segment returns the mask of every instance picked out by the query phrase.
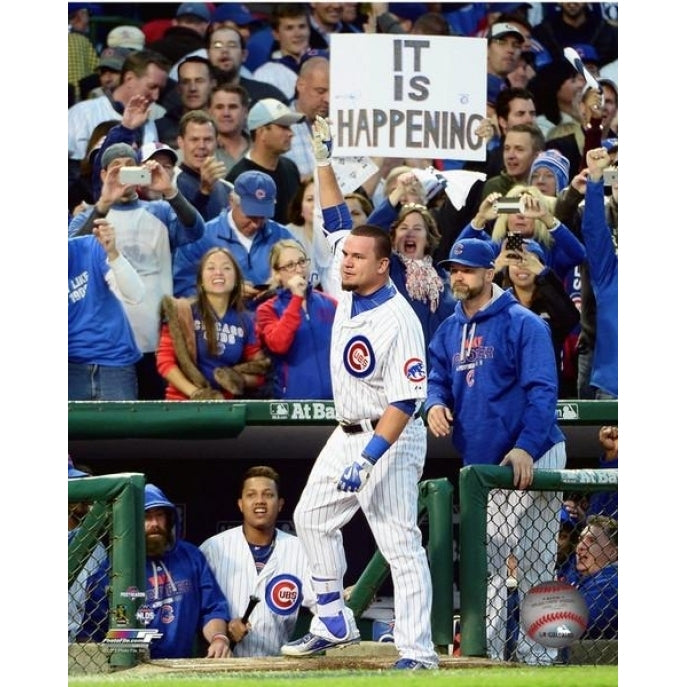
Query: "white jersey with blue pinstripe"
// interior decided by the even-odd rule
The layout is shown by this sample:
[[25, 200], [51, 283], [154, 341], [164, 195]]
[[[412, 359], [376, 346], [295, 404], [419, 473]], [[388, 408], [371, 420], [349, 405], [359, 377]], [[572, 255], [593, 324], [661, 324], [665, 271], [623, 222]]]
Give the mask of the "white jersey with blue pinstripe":
[[[417, 522], [418, 483], [422, 476], [427, 446], [427, 434], [422, 418], [411, 419], [398, 438], [372, 469], [367, 482], [358, 493], [338, 491], [336, 484], [345, 468], [359, 458], [373, 434], [371, 427], [359, 433], [347, 434], [339, 426], [334, 430], [315, 462], [294, 514], [298, 534], [311, 559], [314, 576], [341, 584], [347, 566], [340, 528], [362, 509], [381, 553], [390, 565], [394, 591], [395, 624], [394, 643], [400, 655], [436, 667], [438, 660], [431, 637], [430, 611], [432, 600], [431, 577]], [[333, 327], [330, 363], [337, 420], [352, 424], [380, 418], [392, 402], [413, 399], [420, 403], [426, 396], [425, 342], [420, 322], [408, 302], [398, 292], [378, 306], [351, 317], [352, 293], [344, 292], [340, 298]], [[316, 618], [311, 627], [312, 632], [322, 634], [323, 624]]]
[[331, 376], [333, 381], [335, 409], [338, 421], [353, 424], [361, 419], [379, 419], [390, 403], [410, 399], [421, 401], [426, 397], [426, 369], [424, 336], [418, 318], [404, 297], [398, 292], [381, 307], [376, 307], [351, 317], [352, 294], [344, 291], [339, 302], [333, 327], [330, 361]]
[[296, 537], [277, 528], [274, 549], [264, 568], [258, 574], [255, 563], [241, 526], [222, 532], [207, 539], [200, 547], [229, 603], [230, 618], [239, 618], [243, 615], [252, 593], [261, 599], [250, 615], [251, 631], [234, 647], [233, 654], [238, 657], [279, 655], [281, 646], [290, 639], [297, 620], [300, 607], [314, 608], [315, 597], [311, 584], [311, 572], [301, 542]]

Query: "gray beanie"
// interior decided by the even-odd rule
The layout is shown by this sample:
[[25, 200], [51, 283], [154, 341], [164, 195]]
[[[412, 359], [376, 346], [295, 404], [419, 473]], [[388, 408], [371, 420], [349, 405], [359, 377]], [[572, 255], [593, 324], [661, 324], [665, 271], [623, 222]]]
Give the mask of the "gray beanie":
[[139, 162], [137, 153], [131, 146], [125, 143], [117, 143], [109, 146], [103, 153], [101, 159], [101, 165], [102, 169], [106, 169], [112, 161], [118, 158], [129, 158], [133, 159], [135, 163]]

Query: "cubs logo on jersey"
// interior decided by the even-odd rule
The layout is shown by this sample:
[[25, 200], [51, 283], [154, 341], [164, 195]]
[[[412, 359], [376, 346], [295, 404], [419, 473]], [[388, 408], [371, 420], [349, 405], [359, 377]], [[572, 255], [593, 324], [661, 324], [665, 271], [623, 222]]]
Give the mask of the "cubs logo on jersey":
[[350, 339], [344, 348], [343, 355], [344, 368], [353, 376], [359, 378], [363, 378], [368, 376], [375, 370], [375, 355], [369, 340], [364, 336], [359, 335]]
[[426, 377], [424, 362], [422, 359], [415, 357], [406, 361], [404, 365], [404, 374], [409, 381], [417, 383], [424, 381]]
[[303, 600], [302, 583], [300, 579], [290, 574], [283, 574], [274, 576], [267, 584], [265, 590], [265, 600], [271, 611], [280, 616], [286, 616], [298, 611]]

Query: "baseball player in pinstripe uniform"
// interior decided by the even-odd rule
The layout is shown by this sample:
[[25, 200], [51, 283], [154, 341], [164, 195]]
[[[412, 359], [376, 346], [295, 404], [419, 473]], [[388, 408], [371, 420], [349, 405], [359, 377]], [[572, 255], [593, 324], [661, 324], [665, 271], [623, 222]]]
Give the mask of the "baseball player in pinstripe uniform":
[[[210, 537], [200, 547], [228, 601], [231, 620], [228, 625], [228, 634], [233, 646], [233, 655], [238, 657], [279, 655], [280, 647], [291, 637], [301, 606], [314, 608], [315, 600], [310, 581], [311, 573], [301, 542], [294, 536], [276, 528], [276, 520], [285, 500], [279, 497], [279, 474], [269, 466], [254, 466], [245, 473], [238, 505], [243, 517], [243, 524]], [[242, 619], [252, 596], [259, 600], [246, 621]]]
[[[317, 597], [316, 613], [307, 635], [282, 647], [282, 655], [306, 656], [361, 641], [351, 610], [344, 605], [343, 582], [346, 565], [341, 529], [362, 508], [380, 550], [390, 566], [395, 596], [395, 624], [394, 639], [400, 657], [393, 667], [402, 669], [437, 668], [438, 660], [431, 637], [430, 616], [432, 594], [430, 573], [417, 522], [418, 483], [423, 471], [427, 439], [425, 425], [417, 412], [426, 395], [425, 343], [419, 320], [406, 300], [397, 291], [389, 277], [391, 247], [389, 235], [377, 227], [366, 225], [353, 229], [339, 244], [343, 293], [334, 319], [330, 360], [336, 415], [339, 423], [316, 460], [293, 516], [297, 533], [304, 546], [313, 571], [313, 587]], [[337, 183], [330, 166], [318, 166], [321, 193]]]

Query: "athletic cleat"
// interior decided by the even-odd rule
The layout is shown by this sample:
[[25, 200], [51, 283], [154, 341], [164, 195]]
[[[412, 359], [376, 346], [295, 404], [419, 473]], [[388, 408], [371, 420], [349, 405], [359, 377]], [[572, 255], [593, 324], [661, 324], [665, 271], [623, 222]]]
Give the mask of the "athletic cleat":
[[422, 663], [408, 658], [401, 658], [394, 663], [393, 669], [412, 670], [417, 670], [428, 669], [428, 667]]
[[302, 657], [322, 653], [328, 649], [339, 648], [360, 643], [360, 637], [359, 633], [347, 639], [338, 640], [331, 640], [321, 637], [309, 632], [300, 639], [287, 643], [281, 647], [281, 654], [285, 656]]

